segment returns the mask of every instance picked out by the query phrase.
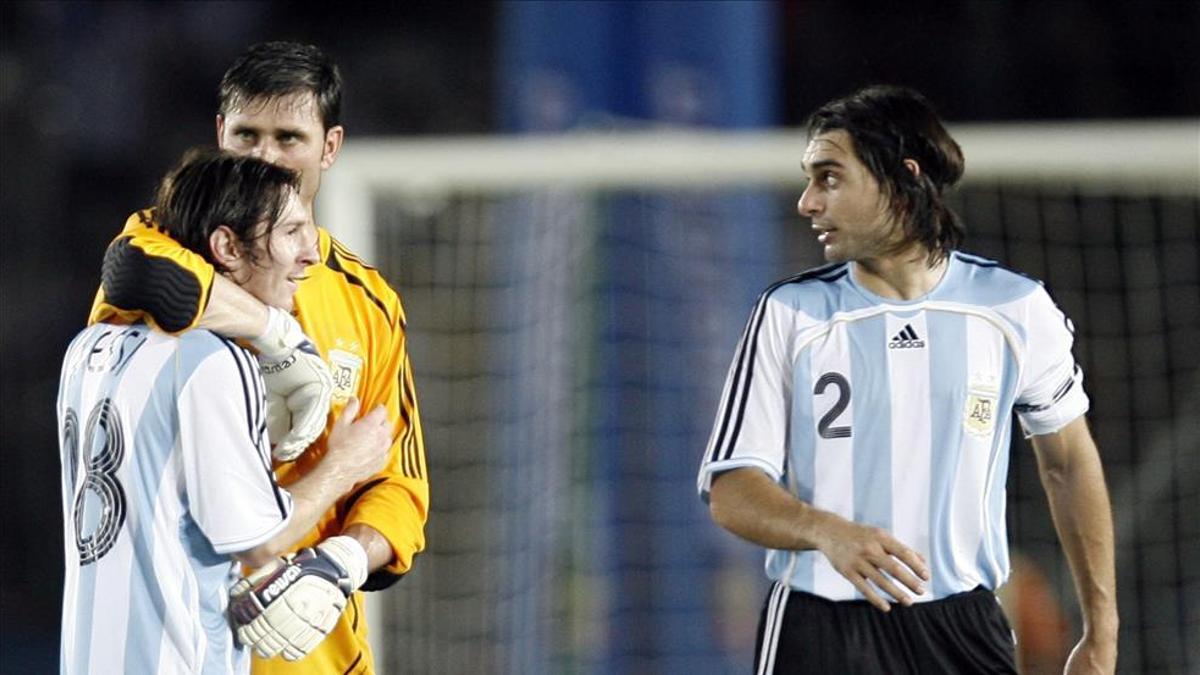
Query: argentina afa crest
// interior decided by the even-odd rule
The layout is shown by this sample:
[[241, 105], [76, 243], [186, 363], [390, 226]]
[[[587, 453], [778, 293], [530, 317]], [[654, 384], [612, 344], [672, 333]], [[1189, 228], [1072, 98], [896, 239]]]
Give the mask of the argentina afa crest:
[[990, 435], [995, 427], [997, 411], [999, 388], [994, 377], [973, 376], [967, 392], [963, 414], [963, 428], [970, 434], [982, 437]]
[[363, 363], [362, 358], [355, 354], [337, 349], [331, 349], [329, 353], [329, 362], [334, 385], [333, 398], [335, 402], [343, 403], [355, 394]]

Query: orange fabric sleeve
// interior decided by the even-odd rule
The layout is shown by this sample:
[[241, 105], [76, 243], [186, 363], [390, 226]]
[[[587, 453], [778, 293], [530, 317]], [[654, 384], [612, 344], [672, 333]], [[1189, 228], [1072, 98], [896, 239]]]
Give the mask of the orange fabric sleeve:
[[103, 265], [101, 285], [96, 294], [88, 320], [89, 325], [102, 321], [128, 323], [144, 320], [164, 332], [177, 333], [195, 327], [207, 305], [212, 286], [215, 270], [203, 257], [183, 247], [157, 226], [150, 209], [137, 211], [128, 218], [122, 231], [107, 248]]

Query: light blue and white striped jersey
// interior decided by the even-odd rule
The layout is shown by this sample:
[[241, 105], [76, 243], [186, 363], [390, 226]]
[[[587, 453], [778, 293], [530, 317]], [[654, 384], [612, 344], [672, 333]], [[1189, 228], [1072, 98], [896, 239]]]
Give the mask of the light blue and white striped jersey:
[[57, 407], [61, 447], [66, 566], [60, 662], [61, 673], [249, 673], [249, 651], [238, 646], [225, 613], [228, 591], [240, 570], [230, 554], [251, 549], [276, 534], [291, 516], [292, 498], [275, 484], [266, 434], [264, 392], [255, 359], [242, 348], [209, 332], [195, 329], [177, 338], [152, 331], [143, 325], [121, 326], [100, 323], [84, 330], [72, 341], [63, 364]]
[[[859, 523], [883, 528], [927, 558], [933, 579], [918, 602], [938, 599], [982, 585], [995, 590], [1008, 578], [1009, 565], [1005, 517], [1005, 487], [1013, 410], [1029, 435], [1053, 433], [1089, 409], [1080, 371], [1072, 356], [1073, 327], [1039, 282], [1005, 269], [994, 262], [955, 251], [939, 285], [915, 301], [889, 300], [870, 293], [853, 279], [849, 263], [829, 265], [774, 284], [760, 296], [734, 356], [698, 481], [704, 499], [715, 474], [739, 467], [760, 468], [803, 501]], [[769, 578], [832, 600], [863, 598], [818, 551], [769, 551], [765, 565]]]

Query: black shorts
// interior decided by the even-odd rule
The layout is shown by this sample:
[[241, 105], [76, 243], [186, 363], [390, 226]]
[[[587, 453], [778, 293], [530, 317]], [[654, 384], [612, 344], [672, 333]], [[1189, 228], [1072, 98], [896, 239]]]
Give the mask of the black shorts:
[[831, 601], [808, 593], [788, 590], [786, 586], [776, 582], [767, 598], [759, 624], [754, 673], [763, 674], [910, 674], [917, 675], [995, 673], [1016, 674], [1014, 635], [993, 593], [983, 587], [935, 601], [915, 604], [907, 608], [897, 604], [886, 614], [865, 601]]

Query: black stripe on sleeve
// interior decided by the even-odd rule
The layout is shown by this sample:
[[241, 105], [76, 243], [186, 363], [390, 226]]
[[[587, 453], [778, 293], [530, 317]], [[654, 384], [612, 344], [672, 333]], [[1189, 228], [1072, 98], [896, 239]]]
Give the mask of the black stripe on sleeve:
[[407, 437], [411, 429], [411, 418], [408, 409], [405, 404], [404, 385], [403, 373], [401, 373], [400, 380], [400, 384], [401, 388], [399, 410], [404, 429], [401, 433], [401, 446], [400, 450], [401, 468], [403, 474], [407, 477], [414, 477], [412, 470], [407, 443]]
[[375, 304], [384, 314], [389, 325], [392, 324], [392, 319], [383, 301], [368, 289], [365, 283], [360, 278], [346, 270], [342, 265], [336, 250], [331, 250], [330, 254], [325, 261], [326, 266], [330, 269], [343, 275], [350, 284], [360, 287], [364, 292], [369, 300]]
[[[262, 448], [264, 436], [262, 432], [266, 425], [265, 404], [265, 385], [263, 384], [257, 360], [246, 350], [235, 345], [234, 351], [240, 358], [246, 374], [245, 378], [251, 386], [251, 400], [253, 408], [253, 414], [249, 421], [251, 428], [251, 436], [256, 446]], [[269, 446], [266, 453], [269, 457]]]
[[265, 418], [265, 400], [262, 389], [261, 377], [258, 373], [257, 362], [248, 352], [227, 339], [221, 337], [221, 342], [232, 355], [236, 364], [241, 380], [249, 438], [251, 445], [258, 450], [258, 455], [280, 512], [281, 518], [287, 518], [288, 514], [287, 506], [275, 477], [271, 463], [269, 447], [263, 445]]
[[386, 481], [385, 477], [377, 477], [363, 484], [356, 489], [347, 497], [338, 504], [337, 509], [337, 516], [339, 521], [345, 521], [348, 517], [352, 508], [362, 496], [376, 486]]
[[400, 376], [401, 393], [400, 411], [404, 429], [401, 435], [401, 447], [404, 474], [408, 477], [418, 479], [423, 478], [415, 440], [415, 431], [411, 411], [414, 405], [408, 380], [403, 370]]
[[331, 246], [341, 257], [354, 262], [362, 266], [367, 269], [375, 270], [376, 268], [368, 264], [360, 257], [352, 252], [343, 244], [335, 238], [330, 237]]
[[424, 479], [419, 448], [416, 437], [412, 412], [416, 407], [410, 375], [411, 368], [406, 355], [402, 355], [402, 365], [397, 379], [400, 390], [399, 395], [399, 410], [403, 427], [400, 437], [400, 450], [401, 472], [407, 477], [417, 479]]
[[720, 430], [714, 444], [713, 455], [710, 461], [715, 461], [719, 458], [727, 459], [732, 450], [733, 444], [731, 437], [728, 451], [723, 451], [722, 447], [726, 445], [725, 441], [734, 409], [734, 404], [741, 389], [742, 374], [746, 364], [747, 354], [751, 352], [750, 346], [757, 335], [757, 329], [761, 322], [769, 292], [761, 296], [743, 333], [742, 343], [739, 351], [737, 364], [727, 400], [725, 401]]
[[1056, 392], [1052, 400], [1052, 404], [1061, 400], [1074, 386], [1076, 382], [1076, 377], [1080, 375], [1081, 370], [1079, 365], [1075, 363], [1072, 373]]
[[228, 350], [236, 365], [241, 382], [241, 387], [243, 398], [248, 437], [252, 445], [259, 446], [255, 435], [255, 416], [253, 411], [255, 391], [242, 354], [239, 354], [240, 348], [227, 339], [221, 338], [222, 345]]
[[358, 665], [364, 656], [360, 650], [356, 657], [343, 673], [343, 675], [349, 675]]
[[[771, 295], [778, 289], [786, 285], [810, 281], [834, 282], [845, 276], [848, 268], [845, 263], [835, 263], [800, 274], [777, 282], [762, 293], [744, 333], [733, 380], [728, 398], [724, 403], [721, 426], [710, 461], [726, 460], [731, 457], [744, 420], [757, 351], [758, 339], [765, 317], [767, 304]], [[736, 416], [734, 417], [735, 400], [738, 402]], [[734, 425], [730, 431], [730, 420]]]
[[1076, 364], [1070, 376], [1059, 387], [1055, 392], [1050, 402], [1043, 404], [1017, 404], [1013, 406], [1015, 411], [1027, 413], [1032, 412], [1039, 412], [1047, 410], [1057, 403], [1069, 393], [1076, 383], [1076, 377], [1080, 371], [1080, 366]]

